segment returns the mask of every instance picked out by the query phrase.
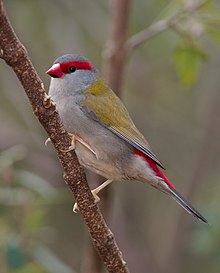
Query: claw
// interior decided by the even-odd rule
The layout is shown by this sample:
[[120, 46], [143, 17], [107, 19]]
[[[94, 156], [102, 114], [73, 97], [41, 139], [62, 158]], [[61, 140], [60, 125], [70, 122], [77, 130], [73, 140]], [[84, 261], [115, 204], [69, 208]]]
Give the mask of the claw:
[[[91, 191], [93, 196], [95, 200], [95, 204], [99, 202], [100, 200], [99, 196], [97, 194], [97, 190], [95, 189]], [[79, 211], [79, 208], [77, 203], [75, 203], [73, 207], [73, 212], [76, 213]]]
[[76, 139], [75, 135], [71, 134], [68, 135], [71, 137], [71, 144], [68, 149], [64, 150], [61, 151], [65, 152], [68, 152], [74, 150], [75, 150], [75, 143]]
[[51, 143], [51, 139], [49, 138], [47, 138], [44, 144], [45, 144], [46, 147], [50, 141]]
[[79, 209], [77, 203], [75, 203], [73, 207], [73, 211], [74, 213], [78, 213]]
[[[91, 191], [92, 194], [95, 200], [95, 203], [97, 203], [101, 200], [100, 199], [98, 195], [99, 192], [113, 181], [109, 179], [107, 180], [99, 186]], [[79, 209], [77, 203], [75, 203], [73, 207], [73, 212], [76, 213], [80, 210]]]

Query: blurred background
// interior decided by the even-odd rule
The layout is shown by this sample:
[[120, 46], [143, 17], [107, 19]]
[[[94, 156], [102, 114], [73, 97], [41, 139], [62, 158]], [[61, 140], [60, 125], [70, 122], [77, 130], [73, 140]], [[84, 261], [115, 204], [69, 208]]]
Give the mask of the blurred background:
[[[208, 1], [197, 10], [187, 15], [172, 28], [150, 39], [132, 51], [126, 63], [122, 85], [121, 96], [135, 123], [147, 138], [154, 152], [166, 167], [166, 174], [179, 190], [209, 221], [209, 225], [204, 225], [189, 215], [170, 198], [139, 182], [131, 181], [113, 183], [111, 205], [106, 222], [113, 232], [131, 272], [144, 273], [208, 272], [213, 273], [220, 272], [220, 155], [220, 25], [220, 2], [216, 1]], [[30, 105], [22, 88], [13, 71], [1, 60], [0, 65], [0, 248], [0, 273], [70, 273], [83, 272], [90, 254], [87, 250], [87, 232], [80, 215], [72, 213], [73, 198], [62, 178], [62, 171], [52, 145], [44, 146], [47, 135], [34, 116]], [[79, 53], [85, 55], [102, 71], [104, 66], [103, 53], [110, 22], [108, 1], [97, 0], [93, 1], [59, 0], [55, 1], [7, 0], [5, 4], [11, 22], [17, 34], [27, 49], [32, 61], [47, 89], [50, 81], [45, 72], [57, 57], [66, 53]], [[136, 0], [131, 2], [127, 35], [129, 37], [150, 25], [175, 13], [182, 7], [199, 2], [195, 1]]]

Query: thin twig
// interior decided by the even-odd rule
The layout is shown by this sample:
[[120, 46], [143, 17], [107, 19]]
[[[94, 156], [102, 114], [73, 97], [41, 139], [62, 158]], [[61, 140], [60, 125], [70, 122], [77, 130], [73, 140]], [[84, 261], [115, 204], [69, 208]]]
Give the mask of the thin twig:
[[148, 40], [173, 26], [180, 20], [187, 15], [195, 11], [205, 4], [208, 0], [203, 0], [201, 1], [196, 1], [195, 4], [187, 5], [186, 6], [182, 8], [174, 14], [170, 16], [151, 25], [145, 29], [137, 33], [131, 37], [130, 37], [126, 43], [126, 51], [128, 56], [131, 52], [133, 50]]
[[128, 269], [122, 257], [122, 255], [115, 241], [112, 233], [106, 224], [98, 208], [94, 203], [94, 199], [88, 186], [83, 168], [79, 164], [78, 160], [74, 151], [66, 153], [62, 152], [70, 146], [70, 140], [66, 131], [61, 123], [54, 103], [47, 95], [44, 90], [42, 82], [36, 72], [27, 54], [26, 50], [16, 36], [4, 9], [2, 0], [0, 0], [0, 58], [4, 59], [7, 64], [11, 66], [22, 84], [32, 106], [35, 115], [47, 132], [53, 143], [57, 152], [61, 164], [64, 170], [64, 178], [67, 183], [77, 202], [83, 218], [87, 226], [93, 242], [104, 262], [109, 272], [118, 272], [129, 273]]

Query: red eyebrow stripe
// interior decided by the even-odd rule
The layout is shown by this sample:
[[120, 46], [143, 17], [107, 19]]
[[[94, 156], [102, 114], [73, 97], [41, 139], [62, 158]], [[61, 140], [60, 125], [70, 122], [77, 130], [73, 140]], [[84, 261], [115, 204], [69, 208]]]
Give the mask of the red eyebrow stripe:
[[88, 62], [72, 61], [73, 62], [62, 63], [60, 64], [61, 70], [62, 68], [63, 73], [70, 73], [69, 71], [69, 67], [72, 66], [76, 67], [76, 69], [87, 70], [92, 70], [92, 67], [90, 63]]

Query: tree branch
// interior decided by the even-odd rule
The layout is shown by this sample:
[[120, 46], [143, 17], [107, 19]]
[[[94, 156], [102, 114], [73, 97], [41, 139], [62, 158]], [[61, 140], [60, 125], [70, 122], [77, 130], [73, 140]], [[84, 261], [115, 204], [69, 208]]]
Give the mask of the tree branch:
[[125, 44], [127, 37], [128, 22], [129, 16], [130, 4], [130, 0], [110, 0], [110, 21], [107, 40], [104, 52], [104, 73], [106, 81], [108, 84], [114, 91], [118, 96], [120, 91], [121, 86], [126, 54], [125, 53]]
[[208, 0], [200, 0], [194, 2], [189, 5], [186, 5], [174, 14], [170, 16], [165, 19], [159, 21], [154, 24], [151, 25], [147, 28], [130, 37], [126, 43], [126, 53], [128, 56], [131, 52], [131, 51], [135, 49], [142, 44], [153, 37], [175, 25], [175, 24], [185, 16], [190, 13], [195, 11], [205, 4]]
[[4, 9], [2, 0], [0, 0], [0, 56], [14, 71], [22, 84], [32, 106], [35, 115], [47, 132], [51, 139], [55, 147], [61, 164], [64, 170], [64, 178], [75, 198], [83, 218], [87, 226], [93, 242], [104, 262], [109, 272], [122, 272], [127, 273], [129, 272], [115, 241], [112, 233], [107, 226], [98, 208], [94, 203], [94, 199], [88, 186], [83, 168], [80, 166], [77, 158], [75, 152], [70, 152], [66, 153], [62, 151], [67, 149], [70, 144], [70, 140], [68, 134], [61, 123], [54, 103], [47, 95], [44, 90], [42, 82], [36, 72], [27, 54], [27, 52], [16, 36]]

